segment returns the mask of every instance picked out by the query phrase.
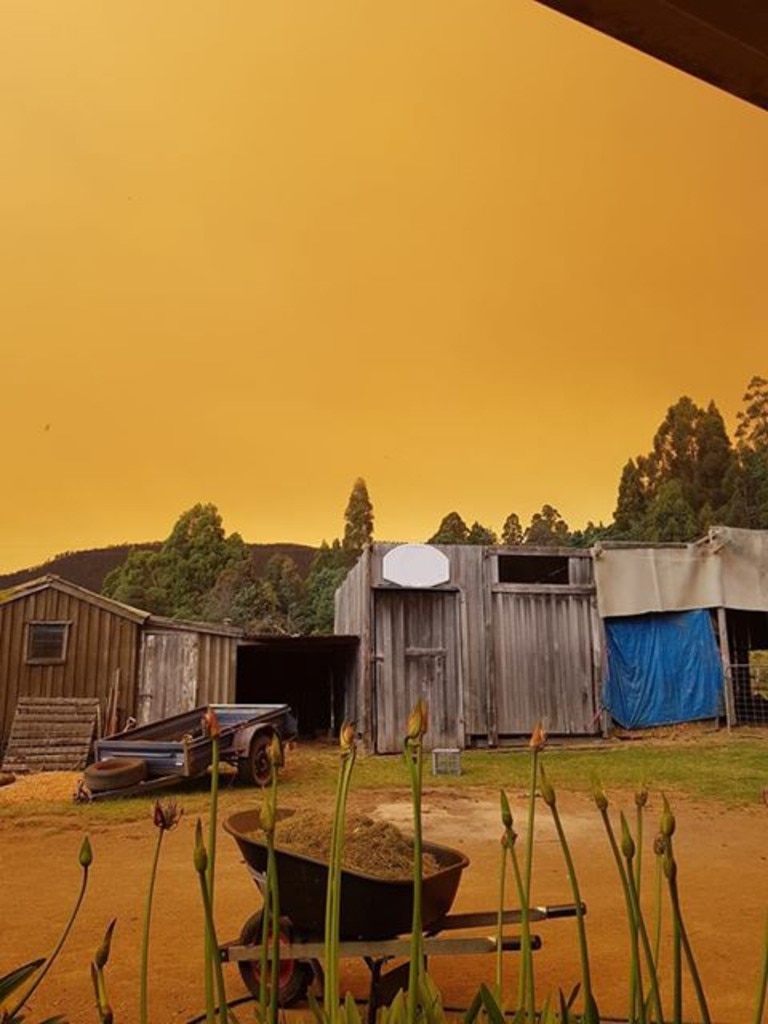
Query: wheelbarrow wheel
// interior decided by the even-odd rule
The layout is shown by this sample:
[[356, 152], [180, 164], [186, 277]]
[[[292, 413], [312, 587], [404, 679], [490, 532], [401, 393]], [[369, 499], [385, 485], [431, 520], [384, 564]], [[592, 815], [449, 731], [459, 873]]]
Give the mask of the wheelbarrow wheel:
[[[313, 967], [309, 961], [290, 959], [281, 960], [278, 972], [278, 1006], [285, 1007], [293, 1005], [304, 998], [313, 976]], [[260, 998], [261, 964], [260, 959], [237, 961], [242, 980], [255, 1000]], [[243, 926], [240, 936], [240, 944], [257, 946], [261, 944], [263, 914], [259, 911], [250, 917]], [[290, 940], [290, 921], [286, 918], [280, 918], [280, 942], [287, 944]], [[266, 987], [269, 991], [269, 973]]]
[[247, 784], [263, 787], [269, 785], [271, 778], [271, 764], [269, 756], [269, 748], [273, 737], [271, 733], [261, 732], [254, 736], [251, 742], [247, 757], [240, 759], [238, 763], [238, 776], [241, 781]]

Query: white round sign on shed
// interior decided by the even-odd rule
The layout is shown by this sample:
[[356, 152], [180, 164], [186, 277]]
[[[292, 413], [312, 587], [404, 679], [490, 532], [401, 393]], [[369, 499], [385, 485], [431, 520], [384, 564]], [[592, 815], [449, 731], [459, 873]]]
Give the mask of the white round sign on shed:
[[432, 587], [448, 582], [450, 578], [450, 564], [446, 555], [432, 546], [424, 544], [403, 544], [390, 550], [383, 556], [382, 573], [385, 580], [406, 587]]

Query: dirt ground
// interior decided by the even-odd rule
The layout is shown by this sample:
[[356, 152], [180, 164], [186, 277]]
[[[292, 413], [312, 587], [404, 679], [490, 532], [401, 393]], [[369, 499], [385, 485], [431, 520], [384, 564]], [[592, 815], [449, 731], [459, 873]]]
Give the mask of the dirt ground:
[[[762, 805], [737, 810], [675, 798], [677, 859], [685, 920], [716, 1024], [736, 1024], [753, 1018], [768, 899], [768, 808]], [[73, 1024], [97, 1021], [88, 967], [110, 918], [118, 918], [107, 976], [116, 1024], [134, 1024], [138, 1019], [140, 946], [147, 882], [157, 834], [150, 821], [88, 824], [95, 857], [84, 906], [60, 959], [29, 1005], [29, 1023], [60, 1013]], [[35, 813], [35, 777], [0, 788], [0, 803], [23, 801], [30, 813], [22, 818], [0, 818], [0, 974], [53, 948], [72, 905], [81, 880], [77, 857], [82, 838], [83, 815], [78, 804], [63, 818]], [[150, 1016], [154, 1024], [191, 1021], [203, 1013], [202, 918], [198, 886], [192, 863], [194, 815], [165, 836], [158, 874], [151, 935]], [[593, 984], [603, 1017], [626, 1019], [629, 954], [622, 893], [598, 815], [589, 796], [560, 793], [557, 799], [575, 861], [582, 897], [588, 906], [587, 923]], [[497, 908], [500, 828], [497, 791], [427, 789], [424, 798], [424, 838], [462, 849], [470, 858], [453, 909], [462, 912]], [[261, 903], [231, 837], [220, 831], [215, 904], [219, 940], [235, 940], [244, 921]], [[568, 992], [580, 977], [575, 922], [560, 919], [535, 926], [544, 943], [535, 956], [537, 1002], [561, 988]], [[570, 903], [573, 896], [549, 811], [539, 803], [535, 821], [534, 904]], [[494, 982], [494, 956], [432, 957], [429, 967], [448, 1008], [465, 1008], [483, 981]], [[349, 807], [408, 828], [411, 811], [405, 791], [352, 792]], [[362, 960], [342, 962], [341, 987], [364, 1000], [370, 975]], [[512, 1004], [516, 993], [518, 954], [505, 954], [505, 986]], [[524, 846], [525, 793], [511, 794], [521, 854]], [[247, 995], [235, 966], [224, 966], [230, 1001]], [[618, 829], [618, 810], [634, 815], [632, 795], [609, 794]], [[238, 790], [229, 811], [259, 805], [253, 790]], [[652, 833], [660, 813], [660, 798], [651, 793], [647, 828]], [[69, 800], [78, 776], [60, 777], [61, 799]], [[691, 992], [686, 990], [685, 1020], [699, 1019]], [[646, 895], [652, 891], [652, 856], [646, 859]], [[237, 1013], [241, 1021], [253, 1019], [252, 1009], [245, 1004]], [[309, 1021], [306, 1006], [288, 1016]]]

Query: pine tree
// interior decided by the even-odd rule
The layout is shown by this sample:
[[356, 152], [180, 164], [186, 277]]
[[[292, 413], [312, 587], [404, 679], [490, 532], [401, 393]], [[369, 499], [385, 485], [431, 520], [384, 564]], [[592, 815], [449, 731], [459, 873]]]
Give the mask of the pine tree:
[[436, 533], [426, 543], [447, 545], [456, 544], [467, 544], [469, 540], [469, 529], [460, 515], [455, 511], [446, 515], [442, 520]]
[[373, 542], [374, 513], [365, 482], [362, 478], [358, 478], [355, 482], [345, 510], [345, 524], [342, 545], [349, 565], [353, 564], [359, 557], [365, 546]]
[[519, 517], [516, 513], [510, 513], [505, 520], [502, 528], [501, 537], [501, 544], [505, 546], [517, 546], [523, 543], [524, 532]]
[[482, 525], [476, 520], [470, 528], [468, 534], [467, 543], [472, 545], [495, 546], [498, 542], [498, 538], [495, 532], [491, 529]]
[[553, 506], [545, 504], [539, 513], [533, 515], [529, 526], [525, 533], [523, 544], [533, 546], [567, 546], [571, 537], [567, 524], [559, 513]]

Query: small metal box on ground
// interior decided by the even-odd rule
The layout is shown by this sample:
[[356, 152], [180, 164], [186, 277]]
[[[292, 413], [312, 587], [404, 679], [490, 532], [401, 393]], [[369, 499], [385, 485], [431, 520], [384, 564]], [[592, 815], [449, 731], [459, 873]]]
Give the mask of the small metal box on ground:
[[457, 748], [436, 748], [432, 750], [432, 771], [433, 775], [444, 775], [448, 774], [461, 775], [461, 751]]

